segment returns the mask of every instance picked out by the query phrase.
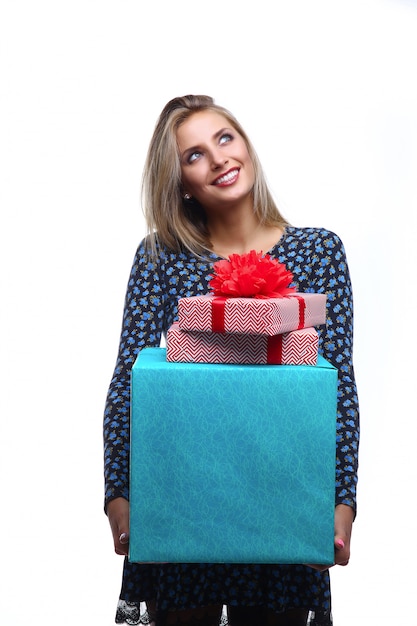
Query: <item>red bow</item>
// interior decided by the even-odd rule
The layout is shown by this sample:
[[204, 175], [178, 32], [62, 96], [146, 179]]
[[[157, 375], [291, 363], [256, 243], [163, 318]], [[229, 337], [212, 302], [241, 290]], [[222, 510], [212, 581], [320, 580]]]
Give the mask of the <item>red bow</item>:
[[249, 253], [241, 255], [231, 254], [228, 260], [222, 260], [214, 263], [209, 283], [210, 288], [215, 296], [264, 298], [272, 298], [283, 297], [296, 291], [296, 287], [288, 287], [293, 280], [293, 274], [287, 270], [286, 266], [267, 254], [258, 253], [253, 249]]

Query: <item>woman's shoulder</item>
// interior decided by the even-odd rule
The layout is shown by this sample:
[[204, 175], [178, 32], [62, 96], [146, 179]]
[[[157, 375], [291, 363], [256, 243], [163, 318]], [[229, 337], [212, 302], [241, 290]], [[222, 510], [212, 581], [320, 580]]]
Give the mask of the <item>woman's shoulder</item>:
[[329, 229], [322, 227], [304, 227], [288, 226], [285, 230], [284, 236], [282, 240], [282, 244], [294, 250], [296, 249], [313, 250], [317, 252], [324, 251], [331, 253], [332, 251], [343, 250], [343, 243], [339, 235]]
[[179, 269], [184, 266], [191, 268], [191, 266], [209, 263], [213, 261], [214, 255], [208, 253], [204, 256], [185, 248], [178, 250], [173, 250], [161, 242], [155, 237], [147, 235], [140, 242], [136, 251], [136, 258], [152, 266], [161, 266], [165, 267], [174, 266]]
[[341, 241], [340, 237], [335, 232], [323, 227], [306, 227], [288, 226], [285, 231], [285, 239], [290, 241], [297, 240], [314, 242], [323, 241]]
[[136, 255], [141, 258], [159, 264], [171, 260], [175, 261], [181, 258], [181, 253], [171, 250], [157, 239], [158, 238], [147, 235], [141, 239], [137, 247]]
[[304, 264], [312, 267], [317, 264], [336, 262], [341, 262], [346, 256], [342, 240], [335, 232], [323, 227], [306, 227], [288, 226], [285, 230], [284, 235], [273, 251], [287, 263], [297, 265]]

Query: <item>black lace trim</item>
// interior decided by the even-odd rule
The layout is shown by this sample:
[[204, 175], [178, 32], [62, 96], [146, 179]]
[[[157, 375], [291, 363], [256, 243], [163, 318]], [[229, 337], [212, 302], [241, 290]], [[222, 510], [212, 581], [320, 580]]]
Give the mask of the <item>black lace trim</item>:
[[[145, 610], [141, 615], [140, 608], [140, 604], [127, 602], [123, 600], [119, 600], [116, 613], [115, 624], [127, 624], [128, 626], [149, 625], [155, 620], [155, 617]], [[333, 624], [331, 613], [326, 611], [321, 611], [314, 613], [310, 613], [308, 621], [308, 626], [332, 626]], [[228, 626], [228, 620], [226, 614], [223, 613], [220, 621], [219, 626]]]
[[[123, 600], [119, 600], [116, 613], [115, 622], [117, 624], [126, 624], [129, 626], [137, 626], [141, 624], [148, 625], [152, 623], [155, 619], [146, 609], [145, 612], [141, 614], [140, 609], [140, 604], [128, 602]], [[223, 612], [218, 626], [228, 626], [227, 616]]]
[[130, 626], [136, 626], [140, 624], [151, 624], [151, 619], [149, 614], [146, 610], [142, 615], [140, 612], [140, 604], [127, 602], [123, 600], [119, 600], [117, 607], [115, 622], [117, 624], [127, 624]]

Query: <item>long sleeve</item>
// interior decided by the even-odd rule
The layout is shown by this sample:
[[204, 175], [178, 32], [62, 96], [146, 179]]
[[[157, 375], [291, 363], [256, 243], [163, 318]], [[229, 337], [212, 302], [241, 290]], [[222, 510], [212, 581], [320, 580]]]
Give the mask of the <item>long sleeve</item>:
[[129, 499], [129, 457], [130, 435], [130, 379], [131, 369], [140, 351], [146, 347], [155, 347], [160, 345], [161, 337], [177, 317], [177, 299], [208, 292], [208, 280], [211, 264], [187, 253], [171, 253], [159, 248], [157, 258], [151, 261], [145, 253], [145, 241], [137, 249], [130, 275], [126, 292], [120, 341], [116, 365], [109, 388], [105, 407], [103, 432], [104, 446], [105, 505], [111, 499], [119, 496]]
[[327, 314], [326, 325], [319, 328], [319, 352], [338, 369], [337, 449], [336, 456], [336, 504], [348, 504], [356, 511], [356, 494], [359, 440], [359, 406], [353, 366], [353, 301], [352, 288], [346, 256], [342, 241], [335, 233], [321, 229], [300, 229], [290, 228], [279, 258], [293, 272], [295, 284], [300, 292], [327, 293]]
[[353, 296], [348, 266], [343, 245], [338, 236], [323, 241], [324, 248], [332, 249], [332, 261], [321, 262], [321, 268], [317, 273], [317, 283], [320, 289], [324, 289], [327, 294], [327, 321], [325, 329], [321, 331], [320, 349], [324, 357], [338, 369], [337, 451], [336, 458], [336, 504], [347, 504], [353, 507], [356, 513], [356, 495], [359, 441], [359, 409], [352, 354], [353, 346]]
[[164, 308], [165, 290], [163, 286], [160, 263], [149, 261], [144, 253], [143, 244], [137, 250], [131, 271], [125, 299], [122, 327], [117, 361], [108, 392], [104, 416], [104, 454], [105, 498], [106, 504], [110, 499], [120, 496], [128, 499], [129, 492], [130, 377], [131, 369], [140, 350], [145, 347], [158, 346], [164, 329]]

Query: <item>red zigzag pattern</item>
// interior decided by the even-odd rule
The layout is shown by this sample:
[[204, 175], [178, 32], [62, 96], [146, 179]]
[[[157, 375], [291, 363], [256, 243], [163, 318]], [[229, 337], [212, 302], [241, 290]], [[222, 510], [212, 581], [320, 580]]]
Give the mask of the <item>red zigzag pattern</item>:
[[[271, 336], [298, 329], [300, 321], [299, 310], [299, 300], [295, 297], [277, 299], [261, 299], [227, 298], [224, 307], [224, 330], [228, 333], [239, 333], [262, 334]], [[186, 298], [181, 298], [178, 302], [178, 313], [179, 323], [182, 330], [196, 330], [205, 332], [212, 331], [212, 309], [214, 296], [193, 296]], [[326, 306], [326, 294], [298, 294], [305, 300], [304, 328], [325, 324]]]
[[[221, 333], [190, 331], [182, 331], [178, 323], [174, 323], [167, 332], [167, 361], [174, 362], [218, 363], [243, 364], [265, 364], [270, 363], [293, 365], [316, 365], [318, 352], [318, 334], [314, 328], [308, 328], [285, 333], [280, 336], [282, 343], [278, 350], [271, 350], [271, 345], [277, 338], [264, 335], [255, 335], [232, 333]], [[274, 361], [274, 354], [279, 359]]]

